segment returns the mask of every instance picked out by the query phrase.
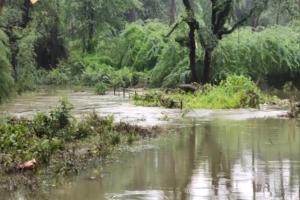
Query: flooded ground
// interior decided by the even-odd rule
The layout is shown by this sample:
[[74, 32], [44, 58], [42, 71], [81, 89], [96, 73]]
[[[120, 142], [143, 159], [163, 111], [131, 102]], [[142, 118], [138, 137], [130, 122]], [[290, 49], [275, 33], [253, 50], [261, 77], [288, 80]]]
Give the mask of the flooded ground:
[[[180, 200], [189, 199], [292, 199], [299, 199], [300, 185], [300, 124], [292, 121], [273, 119], [264, 120], [258, 119], [243, 121], [233, 121], [219, 120], [208, 122], [204, 122], [198, 126], [173, 130], [177, 133], [146, 144], [146, 149], [124, 153], [120, 157], [120, 161], [101, 168], [97, 167], [84, 175], [78, 177], [64, 187], [50, 191], [49, 198], [61, 200], [77, 200], [84, 199], [89, 200], [108, 199], [153, 200], [176, 199]], [[86, 178], [94, 175], [94, 171], [102, 171], [101, 178], [93, 180]]]
[[[169, 132], [159, 138], [130, 148], [119, 155], [119, 161], [105, 165], [91, 167], [91, 169], [68, 181], [63, 186], [51, 188], [42, 199], [72, 200], [125, 199], [133, 200], [196, 199], [300, 199], [300, 121], [277, 119], [278, 115], [286, 113], [285, 111], [267, 108], [260, 110], [200, 110], [186, 111], [138, 107], [132, 106], [126, 97], [110, 95], [102, 96], [96, 96], [88, 92], [61, 91], [54, 95], [44, 94], [24, 96], [9, 104], [3, 105], [0, 109], [2, 115], [13, 114], [19, 116], [31, 117], [35, 111], [45, 111], [56, 104], [61, 95], [68, 96], [75, 108], [74, 113], [79, 117], [84, 114], [94, 111], [102, 115], [114, 115], [117, 120], [122, 120], [143, 125], [170, 125]], [[9, 199], [25, 199], [21, 192], [12, 194], [3, 194], [0, 198]]]
[[94, 112], [102, 116], [113, 115], [116, 121], [125, 121], [145, 126], [149, 126], [165, 124], [172, 124], [181, 123], [183, 116], [189, 118], [196, 119], [200, 121], [212, 120], [217, 118], [226, 119], [242, 120], [254, 118], [277, 117], [286, 113], [286, 111], [275, 108], [266, 107], [260, 110], [254, 109], [215, 110], [202, 109], [192, 110], [186, 110], [157, 108], [149, 107], [135, 106], [130, 103], [128, 92], [124, 98], [122, 93], [117, 92], [117, 95], [113, 95], [113, 93], [103, 96], [96, 95], [92, 92], [75, 92], [71, 90], [55, 90], [51, 92], [47, 91], [36, 94], [29, 94], [19, 97], [9, 103], [0, 105], [0, 116], [6, 116], [13, 115], [19, 117], [32, 117], [37, 112], [46, 112], [58, 105], [60, 99], [67, 97], [70, 102], [74, 105], [73, 113], [78, 117]]

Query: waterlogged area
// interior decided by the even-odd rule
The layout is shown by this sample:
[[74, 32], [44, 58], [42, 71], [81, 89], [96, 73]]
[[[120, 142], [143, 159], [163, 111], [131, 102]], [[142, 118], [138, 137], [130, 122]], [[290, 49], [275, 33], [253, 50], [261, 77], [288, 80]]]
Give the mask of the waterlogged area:
[[[97, 167], [80, 176], [61, 188], [55, 189], [48, 194], [49, 199], [68, 200], [77, 200], [84, 199], [88, 200], [105, 199], [139, 199], [143, 200], [184, 199], [300, 199], [300, 122], [275, 119], [253, 119], [245, 121], [238, 121], [218, 120], [201, 123], [197, 126], [174, 129], [175, 134], [168, 135], [152, 142], [145, 144], [145, 148], [139, 151], [134, 150], [121, 154], [119, 162], [102, 167]], [[91, 181], [88, 177], [95, 176], [95, 172], [101, 171], [100, 178]]]
[[103, 96], [95, 95], [92, 91], [78, 92], [71, 90], [47, 90], [43, 92], [24, 95], [8, 103], [0, 105], [0, 116], [12, 116], [31, 118], [38, 112], [46, 112], [58, 105], [59, 99], [66, 98], [74, 105], [73, 113], [79, 118], [84, 115], [94, 112], [102, 116], [113, 115], [116, 121], [124, 121], [145, 126], [149, 126], [167, 124], [177, 125], [182, 123], [183, 117], [204, 121], [218, 118], [225, 119], [223, 118], [229, 119], [242, 120], [254, 118], [277, 117], [286, 114], [286, 111], [281, 109], [265, 107], [260, 110], [254, 109], [213, 110], [206, 109], [184, 110], [182, 111], [178, 109], [167, 109], [156, 107], [150, 107], [134, 106], [130, 101], [130, 96], [135, 95], [133, 90], [130, 95], [128, 92], [123, 96], [122, 92], [117, 92], [115, 96], [111, 91], [108, 95]]
[[105, 96], [97, 96], [90, 92], [74, 92], [67, 90], [62, 90], [52, 95], [47, 93], [36, 94], [22, 97], [8, 104], [4, 104], [0, 108], [1, 115], [13, 115], [31, 118], [36, 111], [46, 111], [51, 107], [55, 106], [61, 96], [67, 96], [74, 107], [74, 112], [78, 117], [94, 111], [102, 115], [114, 115], [116, 120], [122, 120], [143, 125], [170, 125], [169, 132], [156, 139], [132, 146], [118, 156], [118, 161], [108, 164], [95, 166], [73, 178], [67, 179], [65, 184], [56, 186], [33, 194], [28, 198], [21, 192], [3, 194], [0, 199], [41, 199], [74, 200], [85, 199], [89, 200], [108, 199], [136, 199], [140, 200], [189, 199], [300, 199], [300, 122], [295, 120], [278, 119], [277, 116], [286, 113], [282, 110], [266, 108], [261, 110], [200, 110], [184, 111], [159, 108], [149, 108], [132, 106], [127, 97], [109, 95]]

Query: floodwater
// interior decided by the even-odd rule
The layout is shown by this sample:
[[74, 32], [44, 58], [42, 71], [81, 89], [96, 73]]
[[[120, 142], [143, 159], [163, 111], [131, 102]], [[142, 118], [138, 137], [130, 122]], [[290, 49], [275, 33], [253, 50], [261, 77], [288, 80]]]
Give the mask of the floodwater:
[[186, 128], [174, 129], [176, 133], [147, 144], [148, 148], [138, 151], [127, 152], [122, 154], [119, 162], [105, 166], [102, 170], [102, 178], [95, 180], [87, 180], [97, 168], [77, 178], [66, 186], [50, 192], [51, 199], [66, 200], [96, 200], [100, 199], [159, 200], [176, 199], [180, 200], [191, 199], [296, 199], [300, 199], [300, 124], [292, 121], [273, 119], [253, 119], [245, 121], [232, 121], [220, 120], [205, 122], [199, 125]]
[[[159, 108], [150, 108], [136, 107], [130, 104], [126, 98], [110, 95], [102, 97], [89, 93], [62, 91], [75, 106], [74, 113], [78, 116], [94, 111], [102, 115], [114, 115], [117, 120], [122, 120], [143, 125], [170, 125], [169, 132], [158, 138], [131, 147], [118, 156], [118, 162], [93, 167], [68, 181], [62, 186], [52, 188], [43, 195], [44, 199], [71, 200], [99, 200], [103, 199], [136, 200], [161, 200], [176, 199], [181, 200], [192, 199], [300, 199], [300, 122], [295, 120], [278, 119], [276, 116], [285, 112], [277, 109], [247, 110], [196, 110], [185, 113], [183, 119], [181, 110], [171, 110]], [[30, 117], [36, 111], [43, 111], [56, 104], [59, 97], [41, 94], [21, 98], [0, 108], [3, 114], [12, 114]], [[25, 199], [20, 192], [11, 199]]]

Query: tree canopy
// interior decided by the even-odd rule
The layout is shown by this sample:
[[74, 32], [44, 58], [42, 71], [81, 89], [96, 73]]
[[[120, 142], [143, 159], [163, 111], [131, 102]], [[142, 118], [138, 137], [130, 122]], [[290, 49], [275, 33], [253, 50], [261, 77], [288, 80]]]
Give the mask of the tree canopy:
[[[99, 0], [57, 0], [53, 1], [37, 0], [0, 0], [0, 38], [1, 50], [0, 54], [1, 82], [0, 96], [3, 100], [12, 90], [18, 92], [34, 88], [48, 78], [39, 77], [65, 77], [64, 80], [75, 80], [79, 82], [86, 75], [88, 70], [100, 68], [107, 66], [114, 71], [128, 69], [134, 73], [144, 73], [143, 78], [147, 77], [153, 86], [162, 86], [175, 87], [177, 83], [188, 82], [200, 82], [205, 83], [218, 81], [220, 77], [225, 77], [220, 72], [233, 73], [246, 72], [254, 62], [254, 60], [245, 64], [238, 56], [249, 49], [252, 44], [265, 44], [268, 49], [262, 56], [270, 58], [268, 62], [262, 61], [254, 64], [268, 68], [269, 63], [280, 63], [279, 67], [264, 75], [258, 71], [248, 73], [254, 79], [269, 79], [270, 74], [278, 73], [282, 69], [287, 80], [292, 80], [299, 67], [297, 46], [288, 46], [276, 44], [271, 45], [271, 37], [280, 37], [282, 41], [290, 43], [291, 37], [287, 34], [282, 34], [281, 30], [285, 27], [293, 31], [293, 38], [298, 42], [300, 0], [209, 0]], [[57, 70], [65, 76], [51, 76]], [[231, 61], [231, 67], [227, 62], [229, 54]], [[77, 76], [73, 79], [67, 76]]]

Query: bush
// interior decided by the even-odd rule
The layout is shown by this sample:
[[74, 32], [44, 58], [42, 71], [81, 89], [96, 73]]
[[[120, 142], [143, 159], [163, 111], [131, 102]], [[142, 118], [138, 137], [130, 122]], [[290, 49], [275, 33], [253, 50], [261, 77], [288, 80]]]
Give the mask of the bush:
[[71, 80], [71, 75], [68, 69], [63, 67], [59, 67], [57, 68], [52, 70], [48, 72], [46, 72], [46, 76], [44, 81], [42, 81], [46, 84], [51, 85], [65, 85], [69, 83], [72, 79]]
[[113, 68], [111, 66], [103, 64], [93, 63], [88, 63], [81, 77], [83, 84], [89, 86], [93, 86], [97, 84], [98, 83], [104, 83], [108, 84], [110, 81], [112, 77], [113, 72]]
[[232, 75], [234, 76], [229, 76], [226, 80], [222, 81], [218, 86], [207, 85], [199, 87], [195, 94], [189, 94], [176, 91], [167, 94], [161, 93], [163, 92], [151, 91], [143, 95], [135, 95], [133, 99], [136, 105], [153, 106], [161, 106], [169, 108], [177, 108], [181, 107], [180, 102], [183, 102], [183, 106], [186, 108], [200, 108], [219, 109], [242, 108], [257, 108], [261, 102], [265, 101], [265, 98], [255, 84], [251, 79], [243, 76]]
[[232, 108], [245, 108], [249, 107], [251, 108], [255, 108], [259, 107], [261, 94], [255, 83], [250, 80], [252, 79], [242, 76], [238, 76], [234, 75], [233, 76], [229, 76], [226, 80], [222, 81], [219, 86], [207, 87], [211, 89], [202, 91], [197, 93], [194, 101], [191, 97], [187, 103], [189, 107], [196, 108], [227, 108], [225, 109]]
[[99, 83], [96, 85], [95, 92], [97, 95], [105, 95], [107, 91], [107, 86], [106, 85], [102, 83]]

